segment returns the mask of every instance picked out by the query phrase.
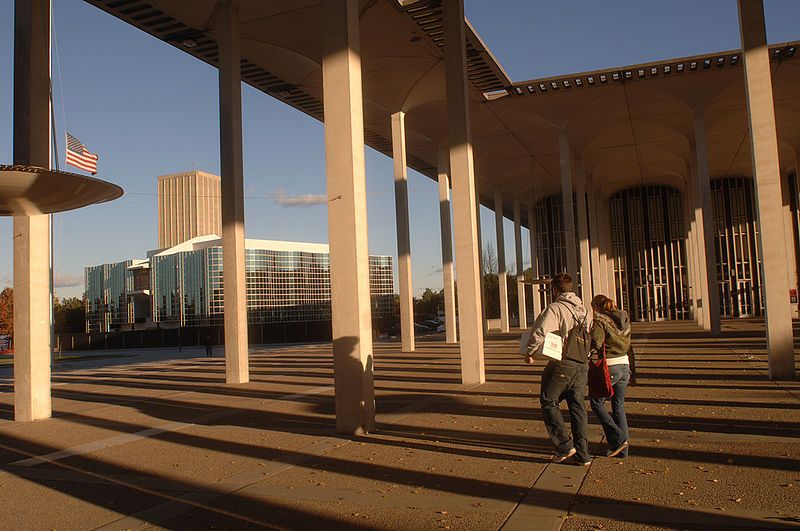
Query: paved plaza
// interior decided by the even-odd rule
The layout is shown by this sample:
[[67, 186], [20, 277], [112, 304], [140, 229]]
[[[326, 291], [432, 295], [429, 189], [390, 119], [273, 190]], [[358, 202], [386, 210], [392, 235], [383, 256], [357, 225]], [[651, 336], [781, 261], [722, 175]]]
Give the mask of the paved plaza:
[[[148, 526], [172, 529], [240, 528], [319, 529], [649, 529], [800, 528], [800, 383], [768, 380], [763, 324], [750, 320], [725, 325], [723, 339], [713, 339], [687, 323], [648, 324], [636, 328], [638, 384], [629, 389], [627, 404], [631, 429], [631, 456], [624, 460], [595, 457], [590, 467], [548, 464], [551, 449], [536, 405], [541, 365], [521, 365], [515, 335], [486, 337], [487, 383], [476, 387], [461, 386], [457, 345], [447, 345], [440, 338], [420, 339], [417, 353], [401, 354], [398, 343], [376, 342], [375, 359], [378, 429], [365, 437], [345, 438], [335, 435], [331, 345], [257, 347], [251, 356], [252, 383], [226, 386], [222, 357], [160, 360], [153, 353], [144, 362], [101, 366], [97, 360], [56, 366], [53, 375], [54, 418], [35, 422], [12, 422], [13, 397], [7, 371], [0, 392], [1, 523], [6, 529], [135, 529]], [[590, 413], [591, 451], [598, 456], [605, 453], [600, 427]]]

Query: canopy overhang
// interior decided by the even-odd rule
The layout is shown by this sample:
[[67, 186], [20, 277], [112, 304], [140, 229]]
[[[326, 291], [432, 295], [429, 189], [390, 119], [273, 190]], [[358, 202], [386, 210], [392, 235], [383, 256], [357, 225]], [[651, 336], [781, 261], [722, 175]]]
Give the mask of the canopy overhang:
[[[572, 150], [603, 197], [632, 185], [650, 183], [667, 184], [683, 189], [690, 170], [695, 115], [703, 114], [707, 133], [711, 178], [751, 175], [743, 70], [740, 52], [732, 51], [513, 83], [471, 25], [465, 21], [476, 179], [482, 204], [494, 209], [493, 190], [503, 190], [505, 215], [510, 215], [512, 198], [526, 204], [560, 191], [558, 135], [566, 127]], [[442, 13], [439, 0], [361, 0], [361, 50], [366, 144], [391, 157], [391, 114], [400, 111], [406, 112], [408, 166], [436, 180], [437, 147], [447, 144]], [[323, 120], [320, 13], [319, 0], [239, 0], [243, 81], [319, 120]], [[85, 0], [107, 12], [212, 65], [217, 66], [217, 31], [215, 25], [215, 0]], [[800, 61], [795, 53], [798, 42], [771, 47], [773, 83], [782, 169], [796, 168], [796, 152], [800, 142], [800, 99], [795, 94], [800, 82]]]

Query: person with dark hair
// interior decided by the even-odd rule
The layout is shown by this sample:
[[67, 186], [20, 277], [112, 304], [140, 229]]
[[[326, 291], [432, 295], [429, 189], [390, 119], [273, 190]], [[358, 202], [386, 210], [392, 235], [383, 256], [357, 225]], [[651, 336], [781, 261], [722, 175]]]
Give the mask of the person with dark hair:
[[629, 438], [627, 421], [624, 406], [625, 392], [631, 377], [629, 354], [631, 343], [631, 327], [627, 312], [617, 309], [612, 299], [600, 294], [592, 298], [592, 307], [595, 312], [592, 329], [592, 352], [605, 357], [613, 390], [611, 401], [611, 414], [606, 410], [605, 403], [607, 398], [590, 398], [591, 408], [601, 422], [608, 445], [607, 456], [624, 458], [628, 455]]
[[[556, 450], [551, 462], [559, 463], [573, 457], [580, 465], [588, 466], [591, 462], [588, 450], [587, 431], [587, 414], [584, 401], [586, 395], [588, 368], [588, 344], [583, 355], [570, 357], [567, 352], [566, 340], [573, 330], [579, 327], [587, 328], [587, 311], [579, 297], [574, 293], [572, 279], [567, 273], [559, 273], [549, 282], [553, 300], [534, 322], [527, 345], [526, 363], [533, 363], [534, 356], [542, 347], [548, 334], [560, 336], [565, 342], [563, 350], [564, 354], [560, 360], [550, 359], [542, 374], [540, 397], [540, 403], [547, 431]], [[571, 434], [567, 431], [560, 407], [561, 401], [566, 401], [570, 416]]]

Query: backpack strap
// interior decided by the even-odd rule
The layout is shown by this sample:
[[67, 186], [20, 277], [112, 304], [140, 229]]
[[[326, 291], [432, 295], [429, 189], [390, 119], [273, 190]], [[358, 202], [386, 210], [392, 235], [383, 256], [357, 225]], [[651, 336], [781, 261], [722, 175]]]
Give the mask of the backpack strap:
[[565, 304], [566, 303], [555, 301], [565, 307], [573, 317], [575, 323], [573, 326], [581, 325], [585, 326], [588, 314], [583, 317], [583, 320], [579, 320], [575, 312], [571, 309], [569, 305]]

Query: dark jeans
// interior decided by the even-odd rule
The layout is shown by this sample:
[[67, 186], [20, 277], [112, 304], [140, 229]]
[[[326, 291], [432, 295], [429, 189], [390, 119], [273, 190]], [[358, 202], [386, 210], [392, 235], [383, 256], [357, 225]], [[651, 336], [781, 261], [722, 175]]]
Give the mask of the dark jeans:
[[[631, 376], [631, 371], [628, 364], [612, 365], [608, 367], [614, 393], [611, 399], [611, 415], [604, 406], [607, 398], [591, 398], [590, 401], [592, 410], [600, 420], [605, 434], [609, 449], [614, 449], [624, 442], [628, 440], [629, 434], [624, 404], [625, 391]], [[627, 447], [618, 457], [626, 457], [628, 453]]]
[[[550, 361], [543, 371], [541, 385], [540, 402], [545, 424], [551, 440], [559, 454], [565, 455], [574, 447], [577, 452], [576, 457], [582, 461], [590, 461], [590, 456], [588, 451], [587, 432], [587, 414], [584, 402], [587, 384], [588, 365], [574, 362], [569, 360]], [[572, 433], [567, 432], [563, 416], [560, 410], [560, 403], [566, 400], [570, 416], [570, 421]]]

